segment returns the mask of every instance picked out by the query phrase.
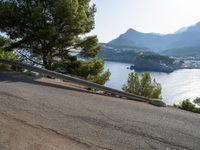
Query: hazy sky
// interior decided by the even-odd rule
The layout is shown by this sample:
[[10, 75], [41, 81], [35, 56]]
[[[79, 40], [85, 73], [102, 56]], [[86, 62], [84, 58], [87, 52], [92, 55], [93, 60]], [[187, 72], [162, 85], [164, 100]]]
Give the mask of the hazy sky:
[[174, 32], [180, 28], [185, 26], [189, 26], [196, 23], [200, 21], [200, 0], [92, 0], [92, 2], [96, 4], [98, 10], [95, 17], [96, 25], [95, 30], [91, 33], [97, 34], [100, 42], [107, 42], [117, 37], [122, 33], [124, 33], [127, 29], [132, 28], [139, 31], [147, 33], [150, 32], [161, 33], [165, 34]]

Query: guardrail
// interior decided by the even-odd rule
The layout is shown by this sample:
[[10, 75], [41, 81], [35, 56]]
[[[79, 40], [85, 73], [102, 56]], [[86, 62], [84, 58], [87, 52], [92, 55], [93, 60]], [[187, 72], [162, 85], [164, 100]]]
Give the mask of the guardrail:
[[21, 67], [28, 70], [33, 71], [38, 73], [43, 74], [56, 78], [63, 80], [69, 81], [87, 87], [102, 91], [112, 94], [117, 95], [121, 97], [124, 97], [128, 99], [137, 101], [144, 102], [157, 106], [161, 106], [162, 107], [167, 105], [162, 101], [160, 100], [154, 100], [150, 99], [140, 96], [134, 94], [128, 93], [114, 89], [107, 87], [91, 82], [68, 75], [63, 74], [48, 70], [36, 67], [27, 64], [19, 63], [21, 62], [12, 61], [4, 59], [0, 59], [0, 62], [8, 65], [12, 65], [17, 67]]

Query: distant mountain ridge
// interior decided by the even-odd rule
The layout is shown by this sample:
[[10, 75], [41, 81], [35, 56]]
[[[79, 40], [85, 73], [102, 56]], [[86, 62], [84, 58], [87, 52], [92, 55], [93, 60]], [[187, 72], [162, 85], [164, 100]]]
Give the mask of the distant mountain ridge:
[[165, 72], [169, 73], [181, 67], [182, 65], [181, 63], [174, 60], [174, 59], [167, 56], [164, 56], [157, 53], [148, 51], [148, 49], [136, 47], [132, 48], [128, 47], [124, 48], [126, 47], [109, 46], [105, 45], [104, 46], [101, 51], [98, 55], [98, 57], [108, 61], [124, 62], [133, 64], [133, 66], [131, 66], [132, 69], [146, 71], [150, 71]]
[[151, 33], [144, 33], [137, 31], [133, 29], [129, 29], [123, 34], [122, 34], [117, 38], [113, 40], [106, 44], [107, 46], [122, 47], [126, 46], [127, 47], [142, 47], [150, 50], [151, 51], [161, 53], [165, 51], [170, 50], [170, 54], [173, 54], [173, 50], [174, 48], [174, 53], [178, 53], [182, 50], [179, 49], [186, 48], [188, 49], [196, 47], [195, 48], [195, 49], [199, 47], [200, 49], [200, 22], [199, 22], [194, 25], [189, 27], [184, 27], [172, 34], [166, 34], [166, 35]]
[[[123, 34], [122, 34], [117, 38], [107, 43], [102, 44], [103, 47], [101, 51], [98, 56], [105, 60], [121, 62], [128, 62], [134, 65], [130, 67], [135, 70], [152, 71], [165, 72], [169, 73], [177, 69], [188, 68], [198, 68], [199, 66], [192, 62], [191, 63], [187, 61], [182, 61], [183, 57], [184, 58], [194, 57], [196, 59], [200, 59], [200, 22], [190, 27], [184, 27], [174, 32], [176, 33], [163, 35], [163, 34], [148, 33], [144, 33], [137, 31], [133, 29], [129, 29]], [[170, 57], [174, 55], [176, 57]], [[179, 56], [181, 58], [175, 58]]]

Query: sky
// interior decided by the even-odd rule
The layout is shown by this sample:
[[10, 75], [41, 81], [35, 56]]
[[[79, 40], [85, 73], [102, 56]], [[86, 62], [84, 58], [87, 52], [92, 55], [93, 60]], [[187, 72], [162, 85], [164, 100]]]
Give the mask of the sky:
[[200, 21], [200, 0], [91, 0], [91, 4], [92, 3], [96, 4], [97, 10], [95, 17], [95, 29], [90, 34], [97, 34], [100, 42], [108, 42], [116, 38], [121, 34], [125, 32], [130, 28], [132, 28], [138, 31], [146, 33], [152, 33], [150, 32], [165, 34], [172, 33], [183, 27], [186, 27], [194, 24]]

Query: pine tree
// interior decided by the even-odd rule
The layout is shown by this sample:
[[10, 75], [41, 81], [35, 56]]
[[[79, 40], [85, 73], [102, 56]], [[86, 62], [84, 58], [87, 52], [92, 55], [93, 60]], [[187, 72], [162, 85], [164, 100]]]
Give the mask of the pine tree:
[[122, 89], [126, 92], [127, 92], [142, 96], [149, 98], [161, 99], [161, 89], [162, 89], [160, 84], [155, 81], [157, 80], [152, 80], [150, 73], [146, 72], [142, 74], [141, 77], [136, 73], [130, 73], [129, 76], [127, 83], [128, 84], [123, 85]]
[[200, 97], [196, 97], [198, 98], [194, 99], [194, 103], [198, 105], [199, 107], [200, 105]]
[[[90, 5], [90, 0], [0, 0], [0, 31], [6, 34], [9, 38], [11, 42], [6, 48], [6, 50], [15, 50], [26, 51], [30, 54], [32, 58], [36, 57], [41, 59], [43, 63], [44, 68], [51, 70], [61, 71], [65, 73], [71, 74], [70, 70], [74, 70], [74, 68], [80, 67], [82, 66], [77, 64], [84, 63], [76, 58], [79, 57], [84, 57], [84, 59], [88, 59], [93, 58], [97, 55], [100, 49], [98, 42], [97, 36], [84, 36], [88, 33], [94, 28], [94, 15], [96, 11], [95, 5]], [[104, 74], [102, 70], [101, 72], [96, 72], [95, 76], [98, 78], [110, 74], [107, 70]], [[103, 62], [102, 65], [98, 66], [96, 65], [94, 69], [101, 70], [103, 69]], [[87, 72], [87, 75], [83, 74], [78, 74], [81, 76], [91, 76], [91, 72]], [[96, 60], [97, 64], [103, 61], [101, 60]], [[71, 55], [75, 53], [80, 55]], [[106, 79], [110, 78], [108, 75]], [[67, 67], [69, 70], [66, 70]]]

